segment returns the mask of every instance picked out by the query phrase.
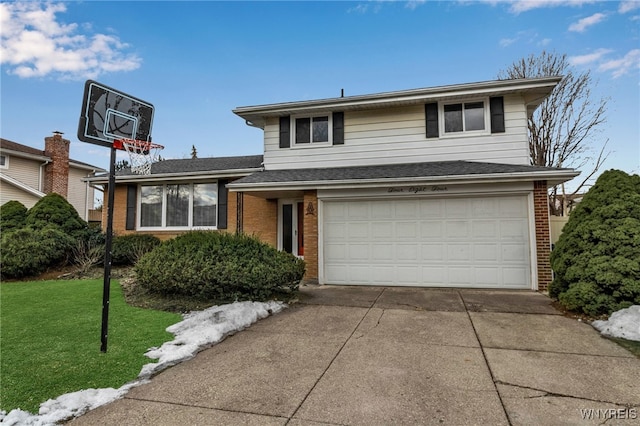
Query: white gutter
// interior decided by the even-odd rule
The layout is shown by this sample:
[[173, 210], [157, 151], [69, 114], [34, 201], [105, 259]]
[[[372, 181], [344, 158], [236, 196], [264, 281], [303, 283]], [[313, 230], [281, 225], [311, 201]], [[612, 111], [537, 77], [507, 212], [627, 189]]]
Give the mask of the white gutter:
[[391, 178], [363, 179], [306, 181], [296, 182], [275, 182], [253, 183], [230, 183], [226, 186], [233, 192], [256, 191], [321, 189], [348, 189], [356, 186], [360, 188], [368, 188], [384, 186], [398, 186], [416, 183], [438, 184], [453, 183], [493, 183], [535, 181], [547, 180], [551, 186], [566, 181], [578, 176], [580, 172], [571, 170], [562, 172], [556, 171], [549, 171], [518, 173], [500, 173], [477, 175], [462, 175], [419, 177]]
[[[189, 172], [187, 175], [183, 172], [170, 173], [147, 175], [130, 175], [116, 176], [116, 183], [128, 183], [144, 181], [145, 182], [165, 181], [170, 180], [176, 181], [189, 180], [193, 180], [193, 178], [203, 179], [210, 178], [214, 179], [230, 177], [243, 177], [263, 170], [260, 168], [252, 168], [250, 169], [244, 169], [224, 170], [214, 173], [210, 171]], [[84, 181], [100, 184], [108, 184], [108, 176], [100, 176], [91, 178], [83, 178]]]

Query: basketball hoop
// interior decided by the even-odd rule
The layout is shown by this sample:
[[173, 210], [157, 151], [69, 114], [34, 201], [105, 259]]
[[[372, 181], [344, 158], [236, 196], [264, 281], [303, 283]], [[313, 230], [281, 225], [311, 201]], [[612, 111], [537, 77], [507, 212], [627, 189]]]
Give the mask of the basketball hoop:
[[129, 155], [131, 171], [136, 174], [147, 175], [151, 174], [151, 165], [159, 160], [159, 153], [164, 147], [164, 146], [147, 141], [123, 138], [125, 139], [120, 139], [114, 140], [113, 145], [115, 149], [126, 151]]

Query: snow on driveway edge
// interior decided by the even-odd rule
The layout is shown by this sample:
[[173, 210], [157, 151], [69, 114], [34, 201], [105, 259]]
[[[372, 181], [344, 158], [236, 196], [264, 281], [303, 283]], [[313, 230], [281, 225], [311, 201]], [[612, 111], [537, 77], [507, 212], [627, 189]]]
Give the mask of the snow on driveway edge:
[[7, 426], [22, 425], [31, 425], [35, 426], [52, 425], [60, 421], [81, 415], [88, 411], [121, 398], [132, 388], [148, 382], [150, 377], [167, 368], [194, 357], [198, 352], [219, 342], [229, 335], [248, 327], [259, 320], [281, 311], [287, 307], [286, 303], [272, 301], [268, 302], [236, 302], [232, 304], [211, 307], [205, 310], [193, 312], [185, 315], [182, 321], [170, 326], [166, 330], [174, 334], [174, 339], [157, 348], [151, 348], [144, 355], [158, 361], [144, 365], [137, 379], [118, 388], [90, 389], [65, 394], [55, 399], [51, 399], [41, 404], [38, 416], [17, 408], [6, 414], [0, 411], [0, 423]]

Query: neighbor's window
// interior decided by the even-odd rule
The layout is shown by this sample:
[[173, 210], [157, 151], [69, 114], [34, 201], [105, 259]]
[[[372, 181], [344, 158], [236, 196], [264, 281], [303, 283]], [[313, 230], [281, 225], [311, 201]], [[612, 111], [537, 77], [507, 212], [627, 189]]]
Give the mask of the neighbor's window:
[[7, 156], [3, 155], [0, 155], [0, 168], [7, 168], [8, 166], [8, 160]]
[[484, 101], [473, 102], [444, 105], [443, 109], [444, 113], [444, 129], [445, 133], [476, 131], [480, 131], [485, 129], [485, 114]]
[[215, 227], [217, 223], [217, 182], [209, 183], [181, 184], [152, 185], [141, 186], [140, 195], [140, 227], [171, 228]]
[[294, 131], [294, 143], [302, 145], [317, 143], [326, 143], [330, 142], [331, 135], [330, 128], [330, 116], [299, 117], [293, 119]]

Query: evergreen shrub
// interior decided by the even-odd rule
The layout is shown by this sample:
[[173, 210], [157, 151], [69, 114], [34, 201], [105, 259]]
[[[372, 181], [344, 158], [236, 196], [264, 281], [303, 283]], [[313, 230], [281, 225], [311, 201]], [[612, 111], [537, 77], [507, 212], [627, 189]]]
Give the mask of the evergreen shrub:
[[2, 277], [7, 278], [20, 278], [39, 274], [45, 271], [50, 267], [66, 263], [68, 256], [76, 243], [75, 239], [56, 227], [48, 227], [42, 229], [22, 228], [9, 233], [3, 233], [1, 239], [2, 249], [0, 253], [0, 265]]
[[12, 200], [0, 206], [0, 232], [5, 233], [24, 227], [26, 223], [27, 209], [20, 201]]
[[240, 300], [268, 300], [282, 293], [296, 290], [304, 274], [305, 268], [304, 262], [291, 254], [279, 251], [251, 236], [230, 234], [213, 231], [193, 231], [164, 242], [139, 260], [135, 268], [138, 284], [149, 291], [165, 295], [180, 295], [199, 298], [203, 300], [229, 301]]
[[116, 265], [135, 265], [143, 255], [151, 251], [160, 244], [160, 239], [152, 235], [144, 234], [131, 234], [127, 235], [119, 236], [113, 239], [112, 246], [112, 263]]
[[550, 296], [558, 299], [561, 304], [570, 310], [594, 316], [611, 313], [634, 304], [640, 304], [640, 176], [628, 174], [618, 170], [610, 170], [603, 173], [571, 214], [551, 255], [551, 264], [555, 274], [554, 280], [549, 289]]

